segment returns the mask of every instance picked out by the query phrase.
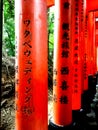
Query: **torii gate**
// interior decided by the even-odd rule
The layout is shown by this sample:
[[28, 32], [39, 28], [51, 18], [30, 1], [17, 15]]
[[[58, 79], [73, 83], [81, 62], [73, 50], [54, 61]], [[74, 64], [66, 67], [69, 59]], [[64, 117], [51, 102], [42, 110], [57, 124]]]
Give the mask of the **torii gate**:
[[[71, 78], [69, 72], [72, 70], [70, 60], [70, 56], [71, 50], [69, 49], [69, 45], [71, 46], [69, 39], [71, 38], [69, 33], [76, 33], [74, 41], [78, 44], [78, 40], [79, 32], [77, 35], [77, 29], [74, 32], [70, 30], [71, 25], [70, 21], [73, 20], [77, 23], [78, 22], [74, 19], [70, 19], [71, 15], [70, 13], [72, 1], [75, 5], [75, 0], [46, 0], [15, 0], [15, 10], [16, 16], [15, 14], [16, 30], [16, 40], [17, 44], [16, 49], [17, 53], [16, 54], [16, 89], [15, 87], [16, 93], [16, 97], [15, 101], [16, 107], [16, 122], [15, 127], [16, 125], [16, 130], [48, 130], [48, 73], [48, 63], [47, 59], [48, 55], [47, 48], [47, 7], [50, 7], [54, 5], [57, 7], [56, 22], [56, 28], [55, 32], [57, 37], [56, 42], [60, 41], [57, 50], [57, 45], [55, 45], [55, 57], [56, 55], [55, 62], [55, 67], [53, 71], [55, 80], [59, 84], [58, 88], [55, 84], [54, 87], [53, 94], [54, 106], [53, 113], [54, 111], [53, 123], [55, 124], [55, 128], [60, 128], [66, 127], [72, 124], [72, 101], [71, 82]], [[88, 6], [87, 11], [90, 11], [98, 9], [98, 4], [97, 0], [95, 0], [94, 6], [88, 2], [89, 0], [86, 1]], [[77, 58], [73, 60], [76, 65], [80, 57], [78, 57], [79, 49], [77, 53], [73, 53]], [[75, 87], [75, 92], [78, 92], [77, 85], [77, 80], [78, 79], [74, 80]], [[75, 76], [77, 77], [78, 74], [76, 70], [80, 68], [75, 68]], [[67, 12], [66, 18], [62, 11]], [[66, 64], [64, 61], [61, 56], [65, 58]], [[78, 94], [81, 94], [80, 89]], [[78, 103], [82, 102], [80, 99]], [[76, 44], [74, 47], [77, 49]], [[59, 46], [61, 42], [62, 46]], [[72, 6], [76, 9], [77, 7]], [[74, 13], [79, 13], [78, 11]], [[76, 29], [78, 25], [78, 23], [76, 26]], [[57, 61], [59, 57], [59, 62]], [[62, 55], [57, 55], [60, 54]]]

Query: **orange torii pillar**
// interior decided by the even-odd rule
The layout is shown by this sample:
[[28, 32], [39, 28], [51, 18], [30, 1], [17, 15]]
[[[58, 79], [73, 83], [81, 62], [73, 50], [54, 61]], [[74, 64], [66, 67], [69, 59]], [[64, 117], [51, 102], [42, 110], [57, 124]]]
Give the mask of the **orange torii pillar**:
[[96, 19], [95, 26], [95, 30], [96, 28], [95, 32], [95, 36], [96, 48], [96, 86], [98, 89], [98, 11], [96, 11], [95, 14]]
[[82, 90], [81, 90], [83, 94], [85, 90], [88, 90], [88, 62], [87, 64], [88, 51], [87, 46], [88, 48], [87, 41], [87, 19], [86, 15], [87, 17], [86, 12], [86, 6], [87, 8], [86, 1], [84, 0], [80, 0], [79, 3], [79, 13], [80, 19], [79, 17], [80, 21], [80, 40], [82, 47], [81, 46], [82, 53], [81, 57], [82, 63]]
[[[90, 18], [89, 13], [89, 12], [93, 12], [91, 13], [96, 12], [98, 11], [98, 0], [93, 0], [95, 1], [90, 0], [86, 0], [87, 4], [87, 14]], [[95, 35], [95, 31], [93, 29], [93, 31]], [[93, 22], [95, 25], [94, 19]], [[90, 24], [90, 19], [89, 22]], [[94, 13], [94, 15], [95, 15], [95, 14]], [[88, 24], [88, 26], [89, 26], [89, 25]], [[88, 30], [88, 32], [89, 32], [89, 31]], [[94, 35], [94, 37], [95, 37], [95, 36]], [[93, 72], [92, 71], [92, 73], [93, 73]]]
[[53, 73], [53, 117], [51, 121], [50, 122], [50, 129], [54, 129], [52, 130], [59, 129], [61, 130], [65, 128], [67, 129], [68, 127], [70, 130], [70, 126], [72, 122], [72, 97], [71, 72], [70, 65], [71, 67], [70, 52], [70, 31], [71, 13], [71, 0], [55, 0], [55, 26], [54, 47], [54, 56]]
[[88, 32], [87, 35], [87, 45], [88, 55], [87, 59], [88, 63], [87, 66], [88, 64], [88, 90], [86, 91], [85, 92], [83, 96], [84, 96], [84, 101], [83, 108], [87, 114], [88, 113], [91, 112], [91, 103], [93, 99], [96, 92], [96, 77], [94, 76], [96, 72], [96, 54], [95, 39], [95, 13], [91, 11], [87, 13], [87, 18], [88, 16], [87, 20], [88, 18], [87, 27]]
[[96, 52], [97, 50], [96, 54], [96, 58], [97, 70], [98, 73], [98, 21], [96, 21], [96, 35], [95, 39], [96, 43]]
[[17, 45], [16, 48], [17, 53], [16, 54], [16, 74], [15, 78], [16, 82], [15, 87], [15, 104], [16, 108], [15, 117], [15, 130], [48, 130], [48, 108], [47, 110], [48, 102], [48, 64], [47, 53], [48, 55], [47, 49], [48, 51], [47, 42], [47, 7], [46, 0], [15, 0], [15, 10], [16, 38]]
[[98, 43], [97, 37], [98, 33], [97, 35], [98, 26], [97, 28], [98, 24], [98, 18], [97, 20], [98, 16], [98, 11], [95, 11], [95, 48], [96, 54], [95, 52], [96, 56], [95, 59], [96, 57], [96, 73], [97, 71], [97, 57], [98, 59], [97, 54], [97, 41]]
[[96, 11], [95, 12], [95, 38], [96, 50], [96, 72], [98, 72], [98, 10]]
[[[92, 0], [86, 0], [87, 3], [87, 16], [89, 12], [95, 12], [95, 11], [98, 11], [98, 0], [94, 0], [93, 2]], [[89, 66], [91, 66], [90, 64]], [[88, 59], [89, 59], [89, 56]], [[95, 22], [94, 23], [95, 24]], [[88, 31], [88, 32], [90, 32]], [[94, 32], [95, 33], [95, 31]], [[88, 60], [89, 61], [89, 60]], [[94, 61], [95, 62], [95, 61]], [[90, 68], [90, 67], [89, 67]], [[95, 71], [95, 70], [94, 71]], [[93, 73], [93, 72], [92, 72]], [[94, 73], [95, 73], [95, 72]], [[92, 74], [91, 74], [92, 75]]]
[[88, 79], [89, 71], [89, 67], [88, 56], [89, 52], [88, 39], [88, 17], [89, 16], [85, 15], [84, 28], [84, 42], [85, 46], [84, 49], [84, 67], [83, 65], [84, 71], [84, 84], [83, 89], [84, 91], [88, 90]]
[[81, 56], [82, 52], [81, 50], [82, 46], [80, 45], [82, 45], [80, 41], [80, 25], [79, 8], [80, 0], [72, 0], [72, 16], [71, 31], [71, 54], [72, 70], [72, 82], [71, 80], [72, 86], [72, 105], [73, 115], [73, 119], [74, 121], [77, 117], [77, 112], [79, 112], [81, 108], [81, 101], [82, 85], [82, 59], [81, 61], [82, 54]]
[[[85, 27], [86, 25], [85, 32], [85, 41], [87, 44], [86, 43], [87, 47], [86, 45], [87, 55], [87, 65], [86, 63], [87, 67], [88, 81], [88, 90], [83, 93], [85, 94], [81, 95], [84, 97], [84, 103], [81, 104], [84, 104], [84, 107], [87, 112], [90, 112], [91, 110], [91, 105], [90, 105], [94, 97], [96, 90], [96, 75], [95, 77], [96, 69], [96, 54], [95, 39], [95, 13], [94, 13], [97, 9], [98, 11], [98, 0], [93, 0], [95, 1], [90, 0], [86, 0], [86, 22]], [[86, 88], [85, 90], [87, 89], [85, 85], [84, 88]], [[86, 32], [87, 29], [87, 34]]]
[[88, 97], [89, 99], [88, 93], [89, 95], [89, 87], [88, 83], [89, 67], [88, 59], [89, 53], [89, 48], [87, 40], [89, 39], [87, 39], [88, 37], [88, 23], [87, 8], [87, 4], [86, 0], [80, 0], [79, 4], [80, 3], [79, 9], [81, 10], [79, 10], [80, 12], [79, 11], [80, 17], [80, 40], [82, 47], [81, 46], [82, 52], [81, 59], [83, 63], [82, 64], [82, 72], [83, 70], [82, 79], [82, 91], [81, 104], [82, 112], [88, 112], [90, 108], [90, 104], [88, 100], [89, 100]]
[[[85, 80], [84, 81], [84, 93], [82, 95], [82, 107], [86, 112], [90, 112], [91, 110], [91, 105], [90, 105], [95, 93], [95, 89], [96, 85], [95, 84], [96, 80], [96, 76], [94, 75], [96, 72], [96, 55], [95, 40], [95, 13], [94, 15], [95, 10], [98, 10], [98, 2], [97, 0], [91, 1], [93, 0], [88, 0], [84, 1], [86, 2], [86, 18], [84, 24], [85, 22], [85, 36], [84, 34], [85, 42], [84, 40], [85, 46], [84, 51], [85, 53], [84, 57], [85, 62], [84, 67], [84, 76]], [[92, 12], [92, 17], [91, 15]], [[88, 81], [87, 79], [88, 77]]]
[[[85, 113], [89, 113], [91, 110], [91, 103], [93, 99], [95, 92], [95, 86], [96, 88], [95, 82], [96, 78], [95, 80], [95, 76], [93, 76], [96, 71], [96, 69], [93, 74], [90, 74], [91, 68], [92, 70], [91, 59], [91, 54], [93, 58], [92, 59], [93, 61], [92, 62], [94, 67], [93, 68], [93, 69], [97, 68], [95, 67], [96, 63], [96, 57], [95, 53], [96, 55], [95, 42], [95, 32], [93, 34], [94, 29], [95, 31], [95, 26], [94, 15], [93, 16], [91, 19], [89, 18], [88, 13], [87, 11], [84, 23], [85, 24], [84, 29], [84, 36], [85, 40], [84, 42], [85, 46], [84, 50], [85, 54], [84, 52], [85, 56], [84, 54], [85, 61], [84, 68], [85, 72], [84, 70], [85, 74], [84, 72], [84, 84], [83, 91], [84, 89], [82, 96], [82, 108]], [[94, 24], [92, 26], [91, 28], [90, 24], [91, 25], [90, 23]], [[93, 31], [88, 31], [91, 29]], [[92, 39], [94, 40], [91, 41], [91, 39]], [[89, 39], [90, 41], [88, 42]], [[92, 19], [92, 23], [91, 21]], [[92, 48], [91, 46], [92, 44]]]
[[95, 11], [98, 10], [98, 0], [86, 0], [87, 4], [87, 12], [91, 11]]
[[90, 75], [94, 75], [96, 72], [96, 60], [95, 45], [95, 13], [93, 12], [88, 12], [88, 45], [89, 53], [88, 57], [89, 65], [89, 73]]

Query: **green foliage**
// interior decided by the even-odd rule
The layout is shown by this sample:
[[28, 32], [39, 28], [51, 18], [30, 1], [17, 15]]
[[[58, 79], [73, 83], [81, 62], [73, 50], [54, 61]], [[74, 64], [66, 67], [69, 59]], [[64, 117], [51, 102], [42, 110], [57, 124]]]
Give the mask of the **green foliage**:
[[14, 0], [3, 0], [3, 51], [7, 53], [8, 56], [15, 56], [15, 24], [14, 21], [15, 23], [14, 17], [14, 13], [15, 15], [14, 10]]
[[[3, 0], [3, 48], [2, 48], [4, 53], [7, 53], [8, 56], [15, 56], [15, 21], [14, 17], [15, 13], [14, 8], [14, 2], [16, 1], [12, 0]], [[48, 75], [49, 83], [49, 87], [52, 87], [52, 82], [53, 78], [52, 80], [53, 74], [53, 56], [54, 40], [54, 8], [52, 7], [53, 8], [49, 8], [47, 14], [48, 12], [48, 53], [49, 51], [48, 56]]]
[[48, 38], [49, 48], [52, 52], [53, 49], [54, 43], [54, 9], [53, 11], [54, 8], [53, 7], [49, 9], [48, 12]]
[[48, 13], [48, 53], [49, 51], [48, 58], [48, 76], [49, 88], [53, 89], [52, 88], [53, 84], [53, 55], [54, 41], [54, 8], [52, 7], [53, 8], [49, 8]]
[[[15, 15], [14, 6], [14, 2], [16, 1], [12, 0], [3, 0], [3, 19], [4, 17], [3, 22], [3, 51], [7, 53], [8, 56], [15, 56], [15, 26], [14, 13]], [[54, 41], [54, 13], [53, 8], [49, 8], [48, 11], [48, 35], [49, 51], [49, 59], [51, 59], [52, 58], [53, 60], [53, 49], [54, 43], [53, 45]]]

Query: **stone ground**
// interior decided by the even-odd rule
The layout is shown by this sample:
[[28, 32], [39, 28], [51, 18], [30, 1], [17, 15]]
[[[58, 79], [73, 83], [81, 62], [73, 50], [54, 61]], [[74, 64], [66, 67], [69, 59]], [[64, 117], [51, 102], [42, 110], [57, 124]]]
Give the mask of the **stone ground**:
[[[1, 103], [1, 108], [2, 106], [1, 111], [1, 130], [15, 130], [15, 122], [14, 124], [15, 118], [15, 109], [14, 98], [14, 94], [10, 95], [12, 96], [7, 96], [9, 95], [5, 96], [3, 94], [3, 99]], [[86, 115], [91, 118], [90, 119], [88, 122], [90, 127], [90, 129], [94, 130], [98, 130], [97, 124], [95, 120], [95, 114], [93, 110], [92, 109], [91, 113], [90, 113]], [[48, 109], [48, 118], [49, 120], [52, 116], [52, 92], [49, 92], [49, 96]]]
[[[14, 103], [15, 101], [14, 88], [15, 90], [14, 85], [14, 77], [12, 78], [11, 76], [11, 80], [3, 79], [2, 80], [2, 91], [1, 98], [2, 96], [1, 105], [1, 123], [0, 130], [15, 130], [15, 103]], [[89, 129], [94, 130], [98, 130], [98, 126], [96, 122], [95, 113], [93, 109], [92, 109], [90, 113], [89, 113], [86, 115], [91, 118], [88, 121], [89, 127], [88, 129], [84, 129], [82, 130], [87, 130]], [[52, 90], [49, 90], [48, 95], [48, 119], [51, 119], [53, 114], [52, 113], [52, 102], [53, 104], [52, 99]], [[98, 90], [96, 91], [97, 95], [98, 96]], [[97, 100], [98, 98], [97, 96]], [[49, 125], [49, 122], [48, 123]]]

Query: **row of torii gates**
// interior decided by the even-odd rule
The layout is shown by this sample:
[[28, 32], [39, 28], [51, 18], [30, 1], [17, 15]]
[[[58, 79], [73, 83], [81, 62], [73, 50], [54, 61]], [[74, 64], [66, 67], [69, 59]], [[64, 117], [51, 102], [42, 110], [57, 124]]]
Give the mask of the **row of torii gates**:
[[16, 64], [15, 68], [16, 72], [15, 79], [15, 103], [16, 107], [15, 122], [15, 130], [48, 130], [48, 61], [47, 24], [47, 9], [55, 4], [55, 19], [54, 42], [54, 54], [53, 61], [54, 59], [53, 68], [53, 117], [51, 121], [55, 126], [60, 127], [64, 127], [68, 126], [73, 123], [72, 114], [72, 110], [76, 111], [82, 109], [81, 100], [81, 96], [84, 92], [88, 90], [88, 75], [95, 75], [98, 71], [98, 0], [36, 0], [15, 0], [15, 18], [16, 52]]

